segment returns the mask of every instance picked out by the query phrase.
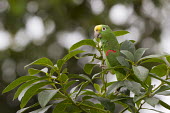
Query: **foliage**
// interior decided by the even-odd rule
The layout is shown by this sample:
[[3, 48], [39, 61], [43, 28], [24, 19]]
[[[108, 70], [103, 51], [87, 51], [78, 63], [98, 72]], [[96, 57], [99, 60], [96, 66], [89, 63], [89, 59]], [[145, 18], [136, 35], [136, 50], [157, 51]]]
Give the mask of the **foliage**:
[[[122, 105], [123, 110], [119, 112], [122, 113], [127, 110], [133, 113], [138, 113], [142, 109], [149, 109], [147, 108], [143, 108], [142, 104], [147, 103], [154, 107], [159, 104], [165, 108], [170, 109], [170, 105], [155, 97], [155, 95], [161, 95], [170, 96], [170, 82], [168, 81], [169, 77], [169, 59], [170, 55], [166, 54], [160, 55], [151, 55], [142, 57], [147, 49], [145, 48], [140, 48], [136, 50], [133, 41], [124, 41], [121, 45], [121, 55], [117, 59], [120, 64], [114, 67], [108, 68], [104, 66], [105, 61], [102, 50], [99, 45], [97, 41], [87, 39], [79, 42], [73, 45], [70, 49], [69, 53], [64, 57], [53, 64], [51, 60], [47, 58], [41, 58], [27, 65], [25, 68], [31, 65], [36, 65], [45, 66], [43, 67], [49, 71], [45, 71], [32, 68], [28, 69], [29, 75], [21, 77], [17, 79], [10, 84], [4, 89], [2, 93], [5, 93], [19, 86], [14, 96], [14, 99], [18, 98], [21, 102], [20, 106], [21, 108], [17, 113], [25, 112], [29, 109], [40, 105], [40, 108], [33, 111], [30, 113], [46, 112], [49, 108], [53, 108], [53, 113], [114, 113], [115, 109], [116, 109], [115, 105], [118, 104]], [[78, 58], [92, 56], [92, 61], [85, 64], [84, 69], [85, 74], [71, 74], [64, 65], [67, 61], [73, 57]], [[123, 75], [121, 80], [117, 81], [107, 82], [107, 73], [121, 67], [126, 73]], [[100, 55], [88, 53], [78, 57], [77, 55], [86, 52], [81, 50], [75, 50], [84, 45], [88, 45], [93, 47], [99, 51]], [[26, 107], [30, 99], [36, 95], [38, 96], [38, 102], [30, 106]], [[143, 66], [143, 64], [149, 62], [156, 62], [157, 64], [150, 69]], [[162, 83], [155, 87], [151, 84], [153, 78], [160, 80]], [[92, 73], [95, 66], [101, 67], [101, 72], [97, 73]], [[125, 31], [122, 31], [115, 33], [118, 36], [129, 33]], [[98, 60], [102, 62], [102, 66], [93, 63], [94, 60]], [[91, 85], [92, 86], [91, 90], [86, 87]], [[103, 81], [100, 83], [95, 83], [95, 81]], [[130, 93], [134, 93], [133, 97]], [[166, 58], [166, 61], [161, 58]], [[37, 76], [38, 73], [42, 76]]]

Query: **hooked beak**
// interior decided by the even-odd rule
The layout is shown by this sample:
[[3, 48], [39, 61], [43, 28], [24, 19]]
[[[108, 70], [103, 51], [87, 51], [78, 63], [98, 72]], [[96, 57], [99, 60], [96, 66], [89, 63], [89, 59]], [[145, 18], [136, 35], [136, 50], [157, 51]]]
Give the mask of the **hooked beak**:
[[97, 38], [101, 38], [101, 34], [97, 31], [94, 32], [94, 37]]

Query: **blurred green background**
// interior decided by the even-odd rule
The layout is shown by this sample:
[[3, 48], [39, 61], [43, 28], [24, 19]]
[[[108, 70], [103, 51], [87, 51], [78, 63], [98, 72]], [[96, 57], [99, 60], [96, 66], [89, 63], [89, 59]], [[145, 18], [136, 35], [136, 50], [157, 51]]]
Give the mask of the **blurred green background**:
[[[37, 59], [43, 57], [49, 57], [54, 63], [58, 59], [63, 57], [67, 52], [69, 47], [73, 44], [80, 40], [90, 38], [88, 39], [93, 39], [93, 29], [95, 25], [100, 24], [106, 24], [110, 26], [113, 30], [126, 30], [131, 33], [126, 35], [118, 38], [119, 42], [128, 39], [132, 40], [136, 40], [136, 44], [137, 48], [140, 47], [151, 48], [147, 52], [147, 54], [160, 53], [165, 52], [170, 53], [170, 37], [170, 1], [168, 0], [0, 0], [0, 68], [0, 92], [11, 82], [17, 78], [26, 75], [27, 71], [24, 66]], [[15, 113], [19, 108], [19, 102], [16, 100], [12, 101], [13, 96], [15, 91], [10, 92], [0, 96], [0, 107], [1, 113]], [[82, 73], [83, 71], [82, 67], [84, 63], [87, 63], [89, 59], [85, 59], [81, 60], [72, 59], [67, 63], [70, 73]], [[82, 49], [90, 51], [95, 51], [91, 48], [86, 47]], [[36, 101], [36, 97], [32, 101]]]

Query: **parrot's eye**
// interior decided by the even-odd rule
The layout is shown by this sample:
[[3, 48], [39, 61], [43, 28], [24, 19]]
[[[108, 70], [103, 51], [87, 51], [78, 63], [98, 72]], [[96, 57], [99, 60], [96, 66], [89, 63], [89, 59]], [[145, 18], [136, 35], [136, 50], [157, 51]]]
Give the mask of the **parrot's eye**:
[[103, 26], [102, 31], [105, 31], [107, 29], [104, 27]]

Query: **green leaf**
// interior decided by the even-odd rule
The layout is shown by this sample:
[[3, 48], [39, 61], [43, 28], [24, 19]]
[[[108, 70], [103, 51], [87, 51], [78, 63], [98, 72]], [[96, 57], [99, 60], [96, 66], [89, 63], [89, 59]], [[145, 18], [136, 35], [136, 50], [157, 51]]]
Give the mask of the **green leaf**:
[[79, 50], [74, 51], [69, 53], [65, 56], [64, 55], [63, 61], [64, 59], [64, 62], [68, 61], [69, 59], [77, 55], [78, 54], [85, 52], [86, 51]]
[[64, 87], [63, 86], [64, 90], [66, 90], [72, 85], [78, 82], [80, 80], [73, 80], [71, 81], [69, 81]]
[[28, 68], [29, 75], [34, 75], [40, 73], [41, 71], [37, 69], [31, 68], [29, 70]]
[[84, 69], [85, 72], [90, 75], [93, 69], [96, 64], [85, 64]]
[[39, 89], [40, 88], [46, 85], [52, 84], [54, 82], [41, 82], [39, 83], [38, 83], [29, 88], [26, 92], [24, 96], [21, 101], [20, 107], [23, 108], [31, 98], [31, 97], [35, 95], [35, 94]]
[[20, 77], [8, 85], [2, 92], [3, 93], [5, 93], [15, 88], [19, 85], [23, 83], [24, 82], [34, 79], [39, 78], [35, 76], [23, 76], [21, 77]]
[[32, 85], [33, 83], [43, 80], [49, 79], [49, 77], [40, 77], [42, 78], [37, 78], [29, 81], [23, 84], [19, 87], [15, 93], [14, 98], [12, 99], [16, 99], [25, 88]]
[[135, 46], [134, 43], [133, 43], [130, 41], [127, 40], [125, 41], [121, 44], [121, 46], [120, 50], [127, 50], [134, 54], [135, 50]]
[[167, 85], [164, 85], [162, 86], [153, 93], [156, 94], [170, 89], [170, 86], [169, 85], [165, 86]]
[[129, 62], [125, 60], [126, 59], [122, 56], [120, 56], [116, 57], [116, 58], [121, 65], [123, 66], [130, 67]]
[[132, 53], [130, 51], [126, 50], [121, 50], [120, 52], [126, 56], [128, 60], [129, 59], [130, 61], [134, 61], [134, 57]]
[[48, 106], [38, 109], [34, 111], [28, 113], [44, 113], [53, 105], [48, 105]]
[[61, 69], [65, 61], [63, 59], [59, 59], [57, 62], [57, 66], [60, 70]]
[[161, 100], [159, 100], [159, 104], [166, 108], [170, 110], [170, 105], [166, 103]]
[[91, 79], [86, 75], [82, 74], [69, 74], [68, 77], [71, 78], [79, 78], [85, 80], [86, 80], [92, 83]]
[[100, 93], [101, 92], [101, 88], [99, 84], [94, 83], [94, 87], [96, 90], [97, 91]]
[[141, 82], [145, 81], [148, 76], [149, 72], [150, 71], [146, 68], [142, 66], [132, 66], [135, 76], [141, 81], [143, 81]]
[[156, 55], [149, 55], [144, 57], [140, 59], [140, 61], [152, 58], [160, 58], [168, 56], [167, 54], [158, 54]]
[[[125, 87], [127, 87], [127, 89], [128, 89], [137, 95], [140, 95], [141, 93], [141, 85], [138, 83], [133, 81], [125, 80], [124, 83]], [[135, 87], [134, 88], [134, 86], [135, 86]]]
[[58, 79], [58, 80], [62, 82], [66, 82], [68, 80], [68, 76], [65, 74], [61, 74]]
[[69, 51], [72, 51], [84, 45], [88, 45], [94, 47], [96, 47], [96, 45], [94, 41], [90, 39], [84, 39], [86, 40], [82, 40], [76, 43], [70, 47]]
[[142, 60], [140, 63], [140, 64], [145, 63], [155, 62], [158, 63], [164, 63], [165, 65], [165, 61], [159, 58], [149, 58], [151, 59]]
[[162, 65], [158, 65], [152, 68], [150, 72], [153, 73], [154, 73], [160, 77], [162, 77], [166, 75], [167, 73], [167, 66], [164, 64], [160, 64]]
[[112, 113], [114, 113], [115, 107], [115, 106], [114, 102], [110, 102], [110, 100], [102, 97], [96, 97], [97, 101], [98, 99], [102, 105], [108, 110]]
[[156, 106], [159, 102], [159, 99], [155, 98], [156, 97], [148, 98], [146, 96], [145, 100], [147, 103], [154, 107], [155, 107], [155, 104]]
[[45, 90], [39, 93], [38, 95], [38, 99], [39, 103], [41, 106], [41, 107], [45, 107], [47, 104], [59, 90], [59, 89], [55, 90]]
[[83, 82], [85, 83], [81, 84], [80, 88], [78, 90], [75, 98], [73, 98], [73, 100], [78, 97], [80, 93], [89, 83], [90, 82]]
[[16, 112], [17, 113], [22, 113], [31, 108], [35, 107], [39, 105], [40, 104], [36, 103], [28, 107], [24, 108], [21, 109]]
[[167, 57], [166, 55], [166, 59], [170, 64], [170, 55], [168, 55]]
[[57, 104], [53, 110], [53, 112], [51, 113], [81, 113], [82, 109], [81, 111], [77, 106], [73, 105], [70, 101], [66, 100], [63, 101], [59, 103], [57, 103]]
[[134, 55], [135, 61], [136, 62], [140, 59], [148, 48], [140, 48], [136, 50]]
[[113, 31], [114, 35], [116, 36], [120, 36], [125, 35], [129, 33], [128, 31]]
[[170, 91], [161, 91], [163, 92], [155, 93], [159, 95], [170, 96]]
[[170, 82], [163, 79], [158, 76], [154, 73], [149, 73], [149, 77], [150, 76], [157, 79], [170, 85]]
[[119, 81], [115, 82], [111, 85], [108, 86], [108, 89], [106, 93], [108, 95], [112, 93], [118, 89], [119, 88], [123, 86], [124, 86], [124, 82], [122, 81]]
[[52, 61], [47, 58], [43, 57], [44, 58], [41, 58], [29, 64], [24, 67], [25, 68], [31, 65], [40, 65], [49, 67], [53, 67], [53, 63], [51, 62]]

